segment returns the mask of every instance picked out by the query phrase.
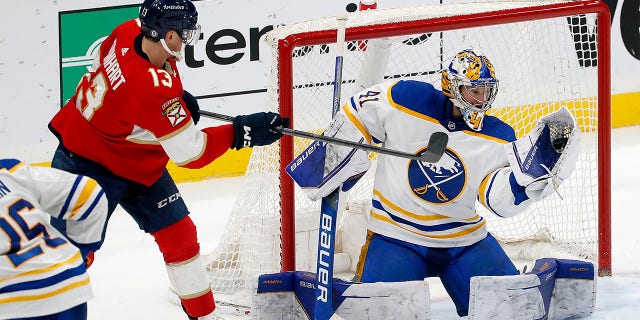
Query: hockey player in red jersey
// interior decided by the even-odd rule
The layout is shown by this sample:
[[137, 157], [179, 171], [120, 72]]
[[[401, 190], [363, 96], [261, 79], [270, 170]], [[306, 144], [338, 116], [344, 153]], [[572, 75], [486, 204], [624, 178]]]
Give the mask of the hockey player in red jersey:
[[[185, 45], [192, 45], [199, 39], [200, 29], [196, 7], [188, 0], [147, 0], [141, 5], [139, 18], [125, 22], [114, 29], [101, 45], [99, 54], [94, 63], [94, 70], [83, 76], [73, 97], [52, 119], [49, 126], [60, 142], [51, 166], [94, 178], [103, 186], [109, 201], [109, 216], [119, 204], [132, 216], [142, 230], [154, 237], [164, 258], [170, 281], [180, 297], [183, 306], [190, 319], [214, 319], [215, 304], [203, 262], [200, 256], [195, 226], [188, 216], [189, 212], [173, 180], [165, 168], [170, 158], [178, 166], [194, 169], [204, 167], [230, 149], [272, 144], [282, 136], [273, 127], [286, 126], [288, 121], [275, 113], [258, 113], [236, 117], [233, 124], [197, 129], [195, 125], [199, 118], [197, 100], [183, 88], [175, 61], [180, 59]], [[54, 225], [64, 232], [64, 225], [54, 220]]]

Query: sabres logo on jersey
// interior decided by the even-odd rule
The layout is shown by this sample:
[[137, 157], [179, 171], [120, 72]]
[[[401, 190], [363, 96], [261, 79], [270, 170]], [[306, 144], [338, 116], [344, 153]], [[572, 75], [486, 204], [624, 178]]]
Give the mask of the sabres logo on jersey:
[[410, 161], [408, 168], [408, 179], [411, 190], [414, 195], [427, 202], [435, 204], [443, 204], [448, 203], [456, 199], [463, 191], [466, 184], [466, 172], [464, 164], [457, 154], [448, 148], [438, 163], [432, 163], [414, 160]]
[[186, 111], [180, 102], [179, 98], [175, 97], [166, 102], [162, 106], [162, 114], [167, 117], [173, 128], [178, 125], [188, 117]]

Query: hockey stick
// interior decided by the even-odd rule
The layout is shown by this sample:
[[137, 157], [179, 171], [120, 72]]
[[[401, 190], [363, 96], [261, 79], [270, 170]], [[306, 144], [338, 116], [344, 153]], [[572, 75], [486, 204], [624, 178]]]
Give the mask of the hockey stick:
[[[337, 219], [339, 203], [340, 186], [328, 195], [322, 198], [321, 203], [317, 255], [316, 289], [314, 311], [314, 320], [326, 320], [331, 319], [333, 315], [337, 318], [333, 304], [333, 265]], [[341, 16], [337, 17], [338, 24], [337, 29], [336, 56], [334, 74], [334, 79], [332, 107], [332, 118], [338, 113], [340, 106], [340, 102], [343, 62], [343, 57], [345, 41], [346, 23], [346, 16]]]
[[[433, 163], [438, 161], [442, 154], [438, 150], [442, 150], [446, 147], [448, 140], [448, 135], [443, 132], [435, 132], [430, 138], [426, 151], [419, 155], [366, 144], [359, 143], [347, 140], [320, 135], [298, 130], [278, 126], [277, 130], [287, 135], [309, 139], [339, 145], [390, 155], [420, 161], [424, 161]], [[235, 117], [202, 110], [198, 113], [206, 117], [233, 123]]]

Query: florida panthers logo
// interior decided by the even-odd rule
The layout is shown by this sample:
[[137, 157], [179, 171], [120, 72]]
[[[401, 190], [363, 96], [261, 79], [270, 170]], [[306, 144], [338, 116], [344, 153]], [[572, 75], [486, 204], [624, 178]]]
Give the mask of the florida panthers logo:
[[175, 127], [187, 118], [187, 114], [178, 97], [174, 97], [163, 104], [161, 108], [162, 109], [162, 113], [169, 121], [173, 127]]
[[408, 169], [408, 179], [412, 192], [418, 197], [425, 201], [435, 204], [443, 204], [448, 203], [454, 200], [463, 192], [466, 180], [466, 172], [463, 161], [451, 150], [447, 148], [440, 161], [436, 163], [432, 163], [412, 160], [409, 164]]

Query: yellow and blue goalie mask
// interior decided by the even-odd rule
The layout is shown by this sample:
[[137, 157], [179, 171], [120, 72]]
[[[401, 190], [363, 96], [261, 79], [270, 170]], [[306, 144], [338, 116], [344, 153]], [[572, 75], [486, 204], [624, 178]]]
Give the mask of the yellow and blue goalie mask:
[[472, 130], [481, 131], [485, 112], [490, 109], [498, 91], [498, 81], [495, 75], [494, 67], [486, 56], [468, 49], [458, 53], [452, 60], [449, 67], [442, 71], [442, 86], [443, 92], [461, 112], [465, 122]]

